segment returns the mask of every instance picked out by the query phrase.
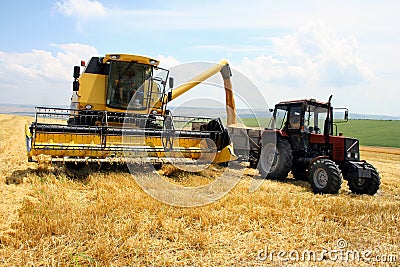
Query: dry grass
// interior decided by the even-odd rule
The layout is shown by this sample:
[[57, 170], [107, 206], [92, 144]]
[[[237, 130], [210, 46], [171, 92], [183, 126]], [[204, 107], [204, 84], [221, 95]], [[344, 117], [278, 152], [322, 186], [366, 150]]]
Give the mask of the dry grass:
[[[65, 172], [56, 170], [39, 170], [37, 166], [26, 162], [23, 131], [23, 124], [31, 119], [0, 114], [0, 171], [3, 178], [0, 188], [2, 196], [0, 204], [0, 266], [40, 266], [44, 265], [77, 266], [158, 266], [163, 265], [226, 266], [265, 265], [270, 262], [260, 262], [257, 258], [257, 251], [266, 247], [276, 250], [309, 249], [317, 250], [335, 248], [337, 239], [344, 238], [348, 243], [350, 249], [371, 249], [377, 254], [388, 253], [397, 254], [400, 242], [399, 228], [400, 212], [400, 187], [398, 177], [400, 170], [400, 153], [386, 153], [385, 149], [374, 150], [363, 148], [362, 155], [379, 169], [382, 179], [381, 189], [376, 196], [358, 196], [350, 193], [345, 182], [339, 195], [313, 195], [307, 183], [290, 179], [286, 182], [266, 181], [256, 192], [248, 193], [251, 176], [244, 176], [238, 185], [223, 199], [210, 205], [194, 208], [181, 208], [169, 206], [152, 199], [139, 188], [132, 177], [127, 172], [94, 172], [84, 179], [69, 179]], [[206, 170], [199, 174], [180, 173], [168, 166], [161, 170], [172, 182], [191, 186], [209, 183], [219, 170]], [[318, 264], [332, 266], [334, 262], [324, 261]], [[283, 263], [272, 262], [278, 266]]]

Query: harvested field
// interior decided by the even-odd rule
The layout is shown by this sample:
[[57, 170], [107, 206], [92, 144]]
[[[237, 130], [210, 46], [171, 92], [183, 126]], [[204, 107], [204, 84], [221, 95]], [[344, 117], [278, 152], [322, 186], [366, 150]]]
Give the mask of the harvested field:
[[[27, 162], [24, 139], [24, 126], [31, 118], [0, 114], [0, 171], [2, 179], [0, 190], [2, 197], [0, 203], [0, 266], [117, 266], [258, 266], [292, 264], [303, 266], [328, 266], [337, 265], [370, 266], [374, 260], [385, 260], [387, 265], [399, 265], [400, 225], [400, 149], [388, 148], [362, 147], [361, 156], [375, 166], [380, 172], [382, 184], [377, 194], [373, 196], [351, 194], [345, 181], [339, 195], [314, 195], [307, 183], [289, 178], [284, 182], [266, 180], [257, 191], [249, 193], [252, 170], [248, 170], [233, 190], [222, 199], [209, 205], [193, 208], [172, 207], [153, 199], [141, 190], [131, 175], [123, 170], [91, 172], [83, 178], [71, 178], [69, 173], [59, 168], [40, 168], [35, 164]], [[178, 172], [168, 165], [159, 172], [171, 181], [186, 186], [197, 186], [210, 183], [221, 170], [217, 168], [204, 171], [198, 174]], [[342, 251], [370, 251], [369, 262], [365, 259], [336, 260], [326, 254], [322, 259], [301, 259], [302, 252], [307, 251], [319, 252], [337, 250], [339, 238]], [[297, 251], [301, 256], [298, 262], [293, 252], [287, 262], [278, 258], [277, 251]], [[260, 261], [267, 249], [272, 256]]]

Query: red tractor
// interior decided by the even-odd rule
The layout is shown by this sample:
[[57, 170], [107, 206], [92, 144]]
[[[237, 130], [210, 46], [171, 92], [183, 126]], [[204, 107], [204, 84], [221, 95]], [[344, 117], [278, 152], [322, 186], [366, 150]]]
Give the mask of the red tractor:
[[[350, 189], [353, 193], [374, 195], [380, 187], [380, 179], [379, 174], [375, 168], [364, 160], [360, 160], [359, 143], [357, 139], [342, 136], [342, 134], [337, 135], [337, 127], [333, 120], [334, 110], [331, 105], [332, 95], [326, 103], [313, 100], [304, 100], [281, 102], [276, 105], [273, 111], [272, 127], [264, 130], [258, 140], [258, 150], [250, 149], [250, 164], [256, 166], [263, 177], [281, 180], [287, 177], [290, 170], [296, 179], [309, 181], [315, 193], [338, 193], [342, 183], [342, 177], [347, 180]], [[348, 121], [348, 110], [344, 109], [344, 121]], [[252, 162], [252, 158], [257, 160]]]

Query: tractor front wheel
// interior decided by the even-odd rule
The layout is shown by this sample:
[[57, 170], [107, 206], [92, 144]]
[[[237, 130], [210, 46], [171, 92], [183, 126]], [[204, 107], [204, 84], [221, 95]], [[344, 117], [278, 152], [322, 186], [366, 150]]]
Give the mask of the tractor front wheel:
[[358, 194], [366, 194], [373, 195], [378, 191], [380, 184], [380, 177], [378, 172], [372, 165], [368, 164], [367, 163], [368, 166], [371, 170], [371, 178], [366, 178], [355, 176], [351, 177], [347, 177], [349, 187], [352, 192]]
[[332, 160], [326, 159], [318, 159], [312, 164], [308, 174], [308, 178], [314, 193], [337, 194], [341, 186], [342, 181], [341, 176], [341, 172], [339, 168]]

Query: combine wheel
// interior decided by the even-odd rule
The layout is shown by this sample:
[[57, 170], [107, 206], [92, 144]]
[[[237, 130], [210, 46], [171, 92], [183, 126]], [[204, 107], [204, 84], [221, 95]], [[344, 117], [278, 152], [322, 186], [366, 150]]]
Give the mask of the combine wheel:
[[337, 194], [341, 186], [342, 181], [341, 176], [341, 172], [339, 168], [332, 160], [326, 159], [317, 159], [312, 165], [309, 172], [308, 177], [310, 183], [313, 191], [315, 193]]
[[153, 162], [152, 164], [155, 170], [157, 170], [157, 171], [162, 169], [163, 163], [159, 162]]
[[366, 194], [373, 195], [378, 191], [380, 184], [380, 177], [378, 171], [371, 165], [367, 163], [366, 165], [371, 169], [371, 178], [365, 178], [356, 176], [352, 177], [347, 177], [348, 181], [348, 185], [350, 189], [353, 193], [360, 194]]
[[65, 167], [69, 170], [78, 171], [84, 169], [86, 166], [87, 165], [86, 162], [65, 162]]
[[282, 180], [286, 178], [290, 170], [292, 163], [292, 150], [289, 143], [286, 139], [277, 139], [276, 147], [274, 143], [268, 143], [262, 148], [257, 168], [263, 178], [269, 178], [273, 179]]
[[65, 162], [65, 167], [66, 173], [69, 177], [73, 178], [77, 178], [80, 179], [85, 178], [89, 175], [90, 169], [86, 162]]

